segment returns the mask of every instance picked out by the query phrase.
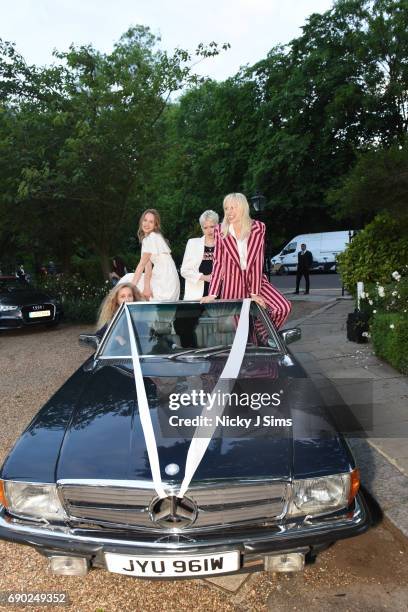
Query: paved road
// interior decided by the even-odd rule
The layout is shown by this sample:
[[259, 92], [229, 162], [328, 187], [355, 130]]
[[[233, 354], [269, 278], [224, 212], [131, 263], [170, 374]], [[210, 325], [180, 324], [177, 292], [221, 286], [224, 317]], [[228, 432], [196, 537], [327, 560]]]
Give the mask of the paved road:
[[[331, 289], [337, 289], [340, 295], [342, 285], [341, 278], [338, 274], [332, 273], [323, 274], [315, 273], [310, 275], [310, 286], [312, 290]], [[280, 276], [276, 275], [271, 275], [271, 282], [279, 289], [295, 289], [296, 283], [296, 275], [292, 274], [288, 275], [284, 275]], [[304, 279], [301, 280], [301, 290], [304, 290]]]
[[[242, 577], [238, 576], [210, 581], [198, 580], [166, 582], [140, 581], [100, 570], [93, 571], [84, 578], [51, 576], [48, 572], [46, 560], [38, 555], [33, 549], [0, 541], [0, 591], [30, 591], [67, 592], [72, 603], [68, 611], [167, 611], [182, 612], [194, 609], [198, 612], [225, 611], [244, 612], [283, 611], [318, 608], [329, 612], [333, 610], [371, 612], [407, 610], [408, 604], [408, 548], [406, 540], [386, 522], [382, 522], [363, 536], [339, 542], [320, 555], [317, 562], [298, 575], [273, 574], [264, 572]], [[0, 461], [1, 462], [17, 437], [43, 403], [84, 360], [89, 352], [77, 344], [78, 333], [89, 330], [89, 326], [62, 326], [56, 330], [17, 332], [2, 334], [0, 348], [1, 395]], [[313, 304], [297, 302], [294, 306], [292, 317], [297, 318], [311, 311]]]

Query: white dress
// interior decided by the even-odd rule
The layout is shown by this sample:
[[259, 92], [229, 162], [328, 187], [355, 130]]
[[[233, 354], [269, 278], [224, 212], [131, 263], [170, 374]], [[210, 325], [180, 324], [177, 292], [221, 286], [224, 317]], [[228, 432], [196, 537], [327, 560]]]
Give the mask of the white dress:
[[152, 300], [157, 301], [175, 301], [179, 299], [180, 291], [180, 285], [177, 270], [168, 245], [161, 234], [156, 232], [152, 232], [143, 239], [141, 254], [147, 253], [151, 254], [151, 260], [153, 267], [151, 282], [151, 288], [153, 295]]

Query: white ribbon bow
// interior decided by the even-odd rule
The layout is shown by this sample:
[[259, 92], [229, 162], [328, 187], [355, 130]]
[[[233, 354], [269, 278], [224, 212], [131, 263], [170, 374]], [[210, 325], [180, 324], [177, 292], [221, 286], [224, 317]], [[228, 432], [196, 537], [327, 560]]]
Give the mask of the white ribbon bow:
[[[127, 319], [132, 356], [134, 376], [139, 410], [140, 419], [144, 436], [155, 490], [160, 498], [167, 497], [162, 480], [157, 445], [149, 408], [133, 327], [128, 305], [126, 303], [125, 310]], [[220, 390], [225, 391], [225, 385], [230, 385], [229, 381], [234, 381], [238, 376], [242, 363], [248, 338], [250, 299], [243, 299], [238, 325], [230, 352], [222, 372], [214, 388], [213, 394]], [[216, 428], [216, 416], [220, 416], [225, 408], [222, 404], [213, 408], [212, 428], [197, 427], [191, 441], [187, 456], [184, 477], [177, 497], [181, 498], [185, 495], [207, 449], [212, 439], [213, 434]], [[202, 413], [206, 412], [207, 406], [204, 406]], [[199, 435], [205, 432], [205, 436]]]

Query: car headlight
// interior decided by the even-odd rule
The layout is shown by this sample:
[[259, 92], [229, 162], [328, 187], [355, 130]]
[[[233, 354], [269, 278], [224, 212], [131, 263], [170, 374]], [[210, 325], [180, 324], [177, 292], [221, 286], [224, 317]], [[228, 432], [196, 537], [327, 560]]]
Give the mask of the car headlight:
[[19, 306], [11, 305], [0, 305], [0, 312], [6, 312], [18, 310]]
[[294, 480], [292, 484], [292, 497], [289, 504], [287, 515], [288, 517], [303, 516], [315, 516], [328, 513], [349, 506], [358, 492], [360, 480], [358, 470], [354, 470], [349, 473], [314, 478]]
[[7, 510], [11, 513], [19, 516], [50, 520], [62, 520], [66, 518], [65, 512], [62, 506], [57, 493], [56, 485], [50, 484], [36, 484], [13, 481], [4, 481], [4, 499]]

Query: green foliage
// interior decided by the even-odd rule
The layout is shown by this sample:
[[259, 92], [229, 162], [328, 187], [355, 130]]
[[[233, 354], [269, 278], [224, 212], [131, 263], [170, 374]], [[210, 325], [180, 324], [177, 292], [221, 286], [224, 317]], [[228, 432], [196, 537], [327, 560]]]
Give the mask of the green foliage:
[[408, 139], [403, 143], [387, 149], [372, 149], [360, 154], [357, 162], [350, 172], [344, 178], [340, 187], [335, 188], [328, 192], [327, 202], [333, 207], [334, 214], [340, 218], [353, 216], [371, 218], [373, 214], [387, 211], [391, 214], [399, 217], [408, 215], [408, 208], [405, 204], [408, 200]]
[[391, 282], [384, 284], [377, 283], [366, 287], [359, 307], [370, 319], [370, 333], [376, 354], [404, 373], [408, 373], [408, 265], [400, 272], [393, 270]]
[[371, 337], [376, 354], [384, 359], [404, 374], [408, 374], [408, 319], [407, 315], [392, 313], [377, 313], [374, 318], [371, 327]]
[[138, 26], [129, 29], [119, 40], [110, 54], [100, 53], [91, 46], [71, 47], [67, 53], [54, 53], [60, 64], [53, 68], [38, 68], [27, 66], [11, 44], [0, 41], [0, 75], [7, 84], [2, 90], [0, 113], [0, 235], [11, 231], [22, 235], [27, 249], [34, 247], [39, 261], [50, 252], [68, 271], [72, 257], [83, 246], [98, 257], [106, 278], [109, 271], [109, 256], [118, 251], [131, 232], [135, 233], [139, 215], [150, 203], [148, 196], [158, 152], [162, 141], [161, 117], [172, 93], [200, 82], [191, 67], [194, 57], [207, 58], [219, 54], [219, 46], [213, 42], [206, 46], [200, 43], [194, 55], [178, 48], [171, 55], [158, 48], [159, 40], [146, 27]]
[[[71, 46], [67, 52], [55, 54], [55, 65], [48, 67], [29, 66], [10, 43], [0, 41], [0, 259], [10, 252], [33, 253], [34, 267], [52, 258], [66, 270], [86, 272], [77, 257], [96, 258], [106, 279], [111, 257], [119, 252], [137, 250], [131, 242], [136, 232], [138, 217], [145, 208], [153, 206], [161, 211], [164, 230], [176, 259], [181, 259], [187, 238], [195, 234], [197, 219], [203, 210], [211, 208], [221, 212], [222, 197], [230, 191], [242, 191], [249, 196], [260, 190], [269, 202], [263, 218], [267, 222], [270, 241], [276, 247], [296, 233], [340, 229], [340, 217], [347, 220], [348, 227], [359, 228], [384, 210], [401, 218], [407, 199], [408, 61], [408, 13], [406, 0], [338, 0], [329, 11], [309, 16], [299, 36], [286, 45], [273, 48], [263, 60], [221, 83], [203, 80], [193, 73], [194, 61], [219, 54], [220, 47], [214, 43], [198, 46], [194, 54], [178, 48], [171, 55], [160, 49], [160, 40], [145, 26], [132, 27], [117, 41], [111, 53], [102, 53], [91, 46]], [[352, 291], [356, 280], [381, 280], [401, 264], [401, 234], [391, 245], [391, 238], [383, 234], [375, 249], [359, 254], [354, 244], [343, 258], [344, 278]], [[96, 271], [89, 276], [96, 283]]]
[[100, 302], [94, 299], [84, 300], [79, 302], [66, 297], [64, 304], [64, 321], [72, 323], [88, 323], [94, 325], [96, 324], [98, 310], [100, 306]]
[[354, 295], [356, 291], [356, 283], [361, 280], [366, 284], [378, 282], [382, 284], [389, 282], [392, 271], [400, 271], [408, 265], [408, 220], [395, 218], [388, 214], [380, 214], [360, 232], [354, 237], [351, 243], [343, 253], [338, 256], [339, 270], [344, 284], [348, 291]]
[[163, 225], [177, 259], [182, 257], [186, 240], [193, 235], [201, 235], [201, 230], [197, 226], [199, 216], [205, 209], [212, 209], [221, 214], [223, 197], [230, 191], [244, 191], [244, 179], [250, 155], [254, 145], [255, 130], [252, 85], [236, 78], [220, 83], [209, 81], [186, 92], [177, 104], [172, 104], [164, 118], [163, 128], [168, 145], [164, 149], [155, 177], [157, 190], [152, 196], [157, 208], [163, 212]]
[[74, 255], [71, 260], [70, 268], [73, 275], [76, 275], [84, 281], [95, 286], [101, 285], [104, 281], [99, 258], [95, 256], [84, 258]]
[[106, 281], [96, 285], [84, 280], [82, 276], [76, 275], [69, 276], [62, 274], [44, 277], [37, 285], [60, 300], [63, 306], [65, 320], [71, 322], [95, 323], [99, 307], [103, 299], [111, 288], [110, 282]]
[[398, 279], [383, 285], [379, 284], [365, 286], [365, 291], [360, 304], [361, 308], [365, 310], [373, 317], [379, 312], [400, 313], [408, 317], [408, 265], [401, 273], [406, 275], [403, 278], [396, 269], [392, 274]]

